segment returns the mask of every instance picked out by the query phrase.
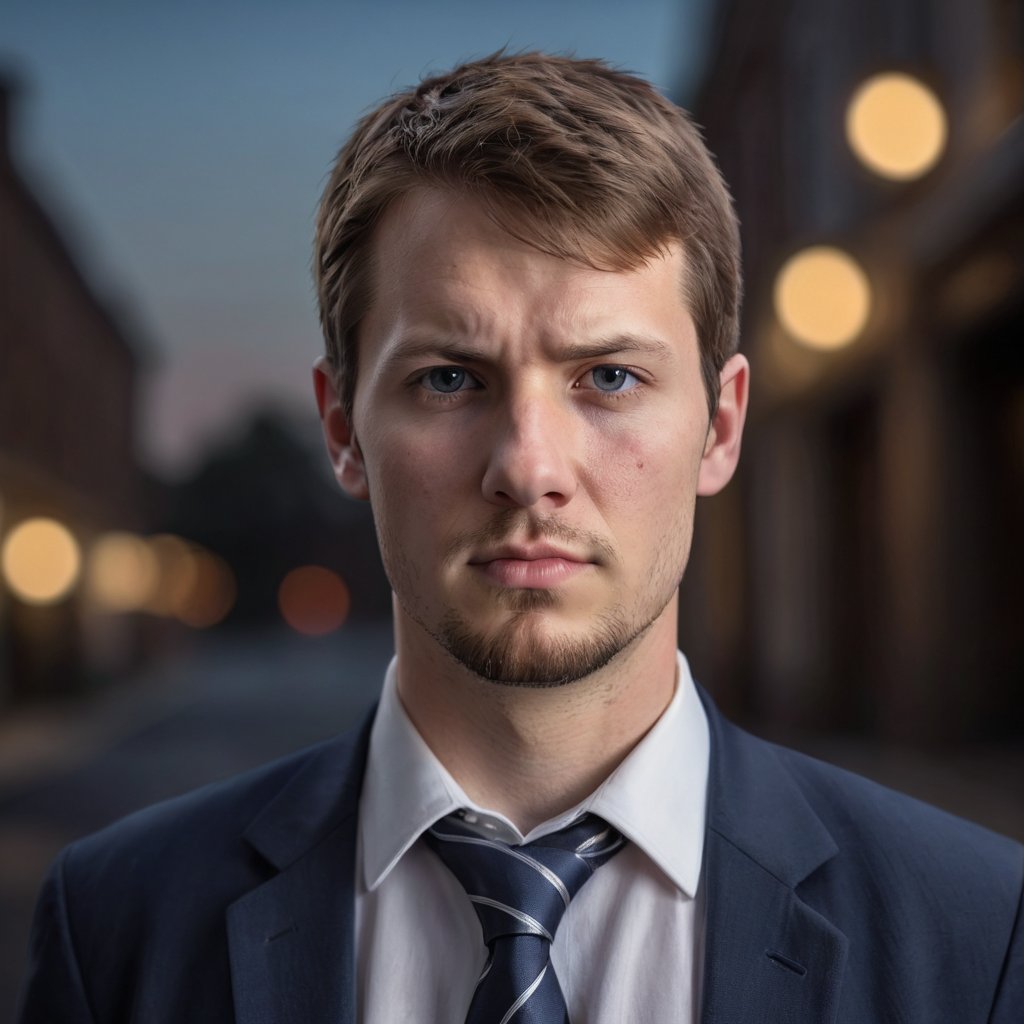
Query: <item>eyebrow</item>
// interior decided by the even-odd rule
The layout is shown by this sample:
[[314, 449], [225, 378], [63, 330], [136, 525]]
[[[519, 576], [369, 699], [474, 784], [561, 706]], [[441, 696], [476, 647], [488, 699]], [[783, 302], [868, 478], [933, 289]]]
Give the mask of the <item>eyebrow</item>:
[[[673, 347], [662, 340], [646, 336], [624, 333], [586, 343], [570, 343], [559, 350], [558, 360], [562, 362], [572, 362], [615, 355], [619, 353], [637, 352], [668, 360], [673, 353]], [[493, 360], [493, 354], [469, 345], [440, 340], [424, 340], [401, 343], [388, 360], [389, 364], [425, 357], [436, 357], [455, 363], [484, 363]]]
[[670, 358], [674, 352], [673, 347], [660, 339], [626, 333], [615, 335], [606, 339], [599, 339], [591, 343], [573, 344], [566, 347], [561, 354], [566, 361], [582, 360], [615, 354], [621, 352], [637, 352], [661, 358]]

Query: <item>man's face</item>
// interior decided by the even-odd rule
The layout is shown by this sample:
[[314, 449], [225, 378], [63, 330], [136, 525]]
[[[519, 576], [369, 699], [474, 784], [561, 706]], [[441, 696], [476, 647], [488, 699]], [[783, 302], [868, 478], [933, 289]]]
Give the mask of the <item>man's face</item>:
[[465, 666], [485, 678], [517, 684], [552, 685], [588, 676], [654, 628], [675, 630], [675, 594], [689, 554], [696, 494], [719, 489], [731, 473], [716, 463], [694, 327], [683, 301], [684, 257], [679, 246], [635, 272], [600, 272], [540, 253], [496, 228], [475, 199], [426, 189], [389, 209], [375, 236], [375, 293], [360, 330], [358, 378], [352, 422], [339, 424], [340, 409], [328, 396], [325, 426], [340, 481], [351, 494], [371, 500], [386, 571], [396, 595], [400, 627], [433, 639]]

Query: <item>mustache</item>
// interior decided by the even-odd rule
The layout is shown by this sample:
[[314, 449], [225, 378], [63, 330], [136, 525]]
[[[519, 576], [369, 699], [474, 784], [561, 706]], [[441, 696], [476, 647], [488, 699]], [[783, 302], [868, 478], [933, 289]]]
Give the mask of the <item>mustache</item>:
[[573, 527], [554, 516], [543, 516], [520, 509], [510, 508], [501, 510], [494, 518], [477, 529], [458, 535], [445, 547], [444, 560], [446, 564], [462, 560], [467, 550], [498, 546], [516, 539], [536, 543], [545, 541], [562, 543], [576, 550], [586, 552], [597, 563], [604, 564], [616, 561], [614, 548], [599, 534]]

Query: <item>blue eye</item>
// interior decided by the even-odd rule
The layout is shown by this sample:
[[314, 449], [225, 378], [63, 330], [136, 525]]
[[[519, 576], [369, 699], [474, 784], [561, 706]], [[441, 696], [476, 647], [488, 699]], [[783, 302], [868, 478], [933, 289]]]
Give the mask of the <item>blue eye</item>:
[[433, 367], [422, 376], [421, 381], [426, 389], [444, 394], [451, 394], [470, 388], [474, 388], [479, 386], [475, 379], [465, 370], [456, 366]]
[[606, 392], [614, 392], [624, 390], [630, 390], [638, 381], [634, 374], [622, 367], [611, 365], [597, 367], [590, 371], [592, 381], [596, 389]]

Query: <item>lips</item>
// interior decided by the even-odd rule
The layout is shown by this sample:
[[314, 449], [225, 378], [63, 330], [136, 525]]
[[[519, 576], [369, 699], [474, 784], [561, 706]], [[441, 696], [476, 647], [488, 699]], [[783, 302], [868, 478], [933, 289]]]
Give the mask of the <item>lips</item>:
[[585, 557], [550, 544], [529, 544], [525, 545], [505, 545], [472, 558], [469, 563], [492, 582], [500, 586], [514, 588], [548, 588], [556, 586], [591, 568], [594, 564]]
[[470, 564], [483, 564], [497, 560], [537, 561], [549, 559], [558, 559], [571, 562], [586, 563], [590, 561], [588, 558], [550, 544], [541, 543], [522, 545], [504, 545], [486, 552], [470, 559]]

